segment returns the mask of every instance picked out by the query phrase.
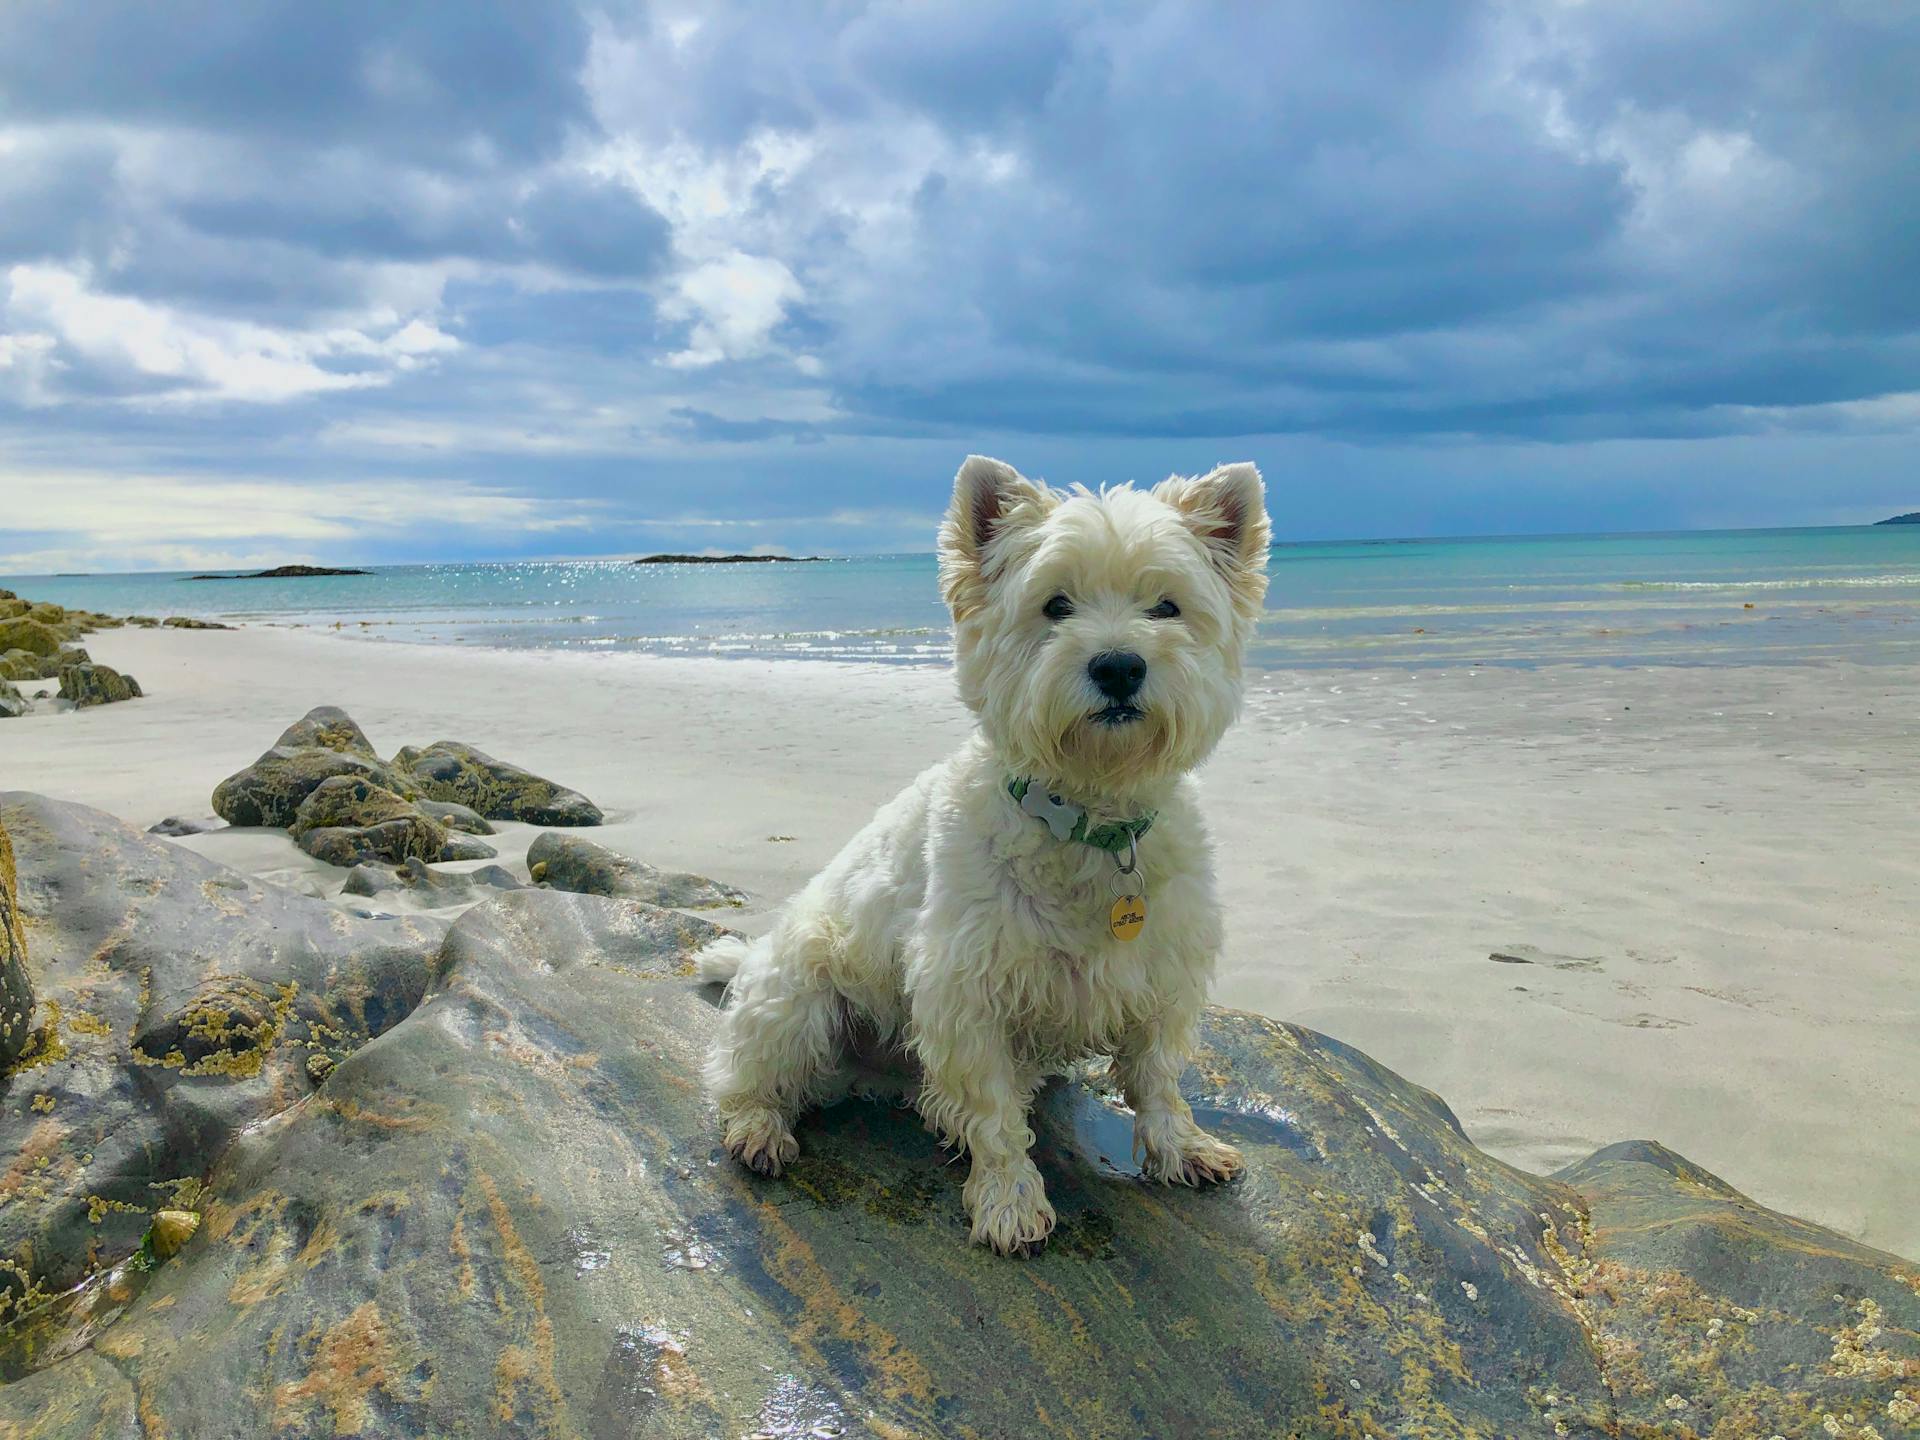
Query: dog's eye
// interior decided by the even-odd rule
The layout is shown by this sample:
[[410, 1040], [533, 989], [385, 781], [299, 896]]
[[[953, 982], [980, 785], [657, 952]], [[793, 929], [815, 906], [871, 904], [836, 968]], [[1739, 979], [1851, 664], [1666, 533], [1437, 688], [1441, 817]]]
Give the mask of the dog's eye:
[[1149, 618], [1160, 619], [1167, 619], [1176, 618], [1182, 613], [1177, 605], [1171, 598], [1163, 598], [1159, 603], [1149, 609], [1146, 613]]
[[1061, 620], [1074, 614], [1074, 606], [1070, 599], [1063, 594], [1055, 594], [1044, 605], [1043, 612], [1050, 620]]

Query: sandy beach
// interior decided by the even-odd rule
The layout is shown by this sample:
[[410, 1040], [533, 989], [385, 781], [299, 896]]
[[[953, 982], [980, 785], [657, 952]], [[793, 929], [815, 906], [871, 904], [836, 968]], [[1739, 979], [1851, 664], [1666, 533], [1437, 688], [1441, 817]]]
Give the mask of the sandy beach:
[[[1206, 771], [1230, 928], [1214, 998], [1324, 1030], [1445, 1096], [1479, 1145], [1525, 1169], [1549, 1171], [1612, 1141], [1645, 1136], [1671, 1145], [1757, 1199], [1907, 1256], [1920, 1255], [1920, 1027], [1920, 932], [1911, 915], [1920, 872], [1909, 796], [1920, 679], [1912, 667], [1829, 664], [1811, 667], [1274, 672], [1253, 677], [1246, 715]], [[148, 698], [69, 714], [37, 713], [0, 729], [0, 784], [99, 806], [144, 828], [166, 815], [207, 816], [211, 790], [314, 704], [344, 706], [383, 750], [457, 737], [586, 792], [609, 814], [595, 839], [641, 859], [738, 883], [756, 898], [738, 922], [752, 931], [895, 790], [967, 731], [944, 669], [525, 652], [388, 644], [258, 625], [230, 633], [108, 631], [87, 637], [96, 659], [138, 676]], [[305, 857], [281, 832], [227, 831], [177, 841], [216, 859], [321, 895], [337, 893], [341, 874]], [[535, 831], [505, 826], [499, 863], [516, 866]]]

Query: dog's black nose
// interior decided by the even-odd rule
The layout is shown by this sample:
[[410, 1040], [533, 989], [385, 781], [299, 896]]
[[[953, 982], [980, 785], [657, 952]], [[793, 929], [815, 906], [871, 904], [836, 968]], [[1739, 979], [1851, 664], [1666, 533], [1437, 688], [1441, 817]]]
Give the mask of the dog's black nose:
[[1097, 655], [1090, 660], [1087, 667], [1089, 676], [1100, 692], [1114, 702], [1127, 702], [1139, 691], [1148, 670], [1145, 660], [1138, 653], [1122, 651], [1108, 651]]

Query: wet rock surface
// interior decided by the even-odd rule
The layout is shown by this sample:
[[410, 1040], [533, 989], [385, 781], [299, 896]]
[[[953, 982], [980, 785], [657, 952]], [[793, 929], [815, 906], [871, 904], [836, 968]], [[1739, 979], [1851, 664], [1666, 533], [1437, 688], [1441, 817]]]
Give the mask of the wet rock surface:
[[555, 889], [620, 898], [630, 898], [661, 906], [696, 909], [744, 905], [745, 893], [697, 874], [661, 870], [574, 835], [547, 832], [537, 837], [526, 854], [532, 880]]
[[[723, 1158], [697, 1077], [718, 997], [692, 982], [690, 955], [716, 928], [698, 918], [631, 902], [529, 888], [469, 910], [437, 948], [277, 892], [232, 897], [247, 881], [81, 809], [12, 795], [0, 809], [19, 846], [35, 969], [106, 1031], [62, 1031], [74, 1053], [13, 1079], [3, 1101], [11, 1154], [48, 1156], [52, 1179], [15, 1164], [0, 1221], [43, 1216], [26, 1248], [10, 1227], [6, 1252], [28, 1277], [50, 1258], [104, 1277], [0, 1346], [0, 1435], [1166, 1436], [1806, 1436], [1910, 1433], [1920, 1346], [1920, 1268], [1767, 1210], [1655, 1145], [1612, 1146], [1553, 1179], [1519, 1173], [1476, 1150], [1439, 1099], [1334, 1040], [1259, 1017], [1212, 1010], [1182, 1086], [1204, 1121], [1245, 1148], [1248, 1173], [1224, 1190], [1159, 1189], [1138, 1179], [1127, 1115], [1093, 1075], [1052, 1083], [1036, 1107], [1037, 1156], [1061, 1220], [1047, 1251], [1023, 1264], [968, 1247], [955, 1166], [905, 1110], [848, 1102], [801, 1123], [802, 1156], [779, 1181], [760, 1181]], [[135, 1276], [122, 1266], [150, 1215], [73, 1213], [85, 1193], [149, 1207], [185, 1179], [202, 1224], [171, 1261]], [[131, 1074], [121, 1123], [172, 1106], [174, 1123], [125, 1142], [70, 1122]], [[128, 1065], [134, 1035], [178, 1051], [179, 1067]], [[218, 1074], [186, 1075], [209, 1036], [237, 1058]], [[346, 996], [378, 993], [401, 1009], [360, 1025]], [[306, 977], [278, 1021], [293, 930]], [[317, 991], [337, 1017], [300, 1032], [301, 1001]], [[383, 943], [398, 984], [373, 984], [364, 956]], [[90, 1254], [51, 1244], [58, 1207]], [[144, 1001], [128, 976], [167, 968]], [[55, 1098], [50, 1116], [22, 1103], [37, 1088]], [[126, 1179], [102, 1190], [104, 1156]]]
[[0, 679], [0, 718], [18, 718], [28, 713], [32, 705], [14, 684], [4, 679]]
[[523, 882], [501, 866], [485, 866], [470, 872], [446, 872], [434, 870], [418, 859], [410, 858], [394, 868], [371, 864], [357, 865], [351, 869], [342, 888], [342, 894], [370, 897], [398, 890], [412, 891], [438, 899], [438, 903], [453, 904], [472, 897], [498, 891], [524, 888]]
[[489, 820], [519, 821], [542, 826], [594, 826], [603, 823], [602, 811], [582, 795], [458, 741], [438, 741], [422, 749], [404, 747], [393, 759], [393, 769], [406, 775], [425, 798], [464, 805]]
[[27, 958], [25, 937], [17, 902], [16, 865], [8, 832], [0, 825], [0, 1066], [10, 1065], [27, 1047], [33, 1030], [34, 994]]
[[431, 919], [356, 920], [320, 900], [261, 883], [86, 807], [13, 791], [0, 795], [0, 821], [15, 848], [19, 903], [37, 1002], [27, 1051], [6, 1066], [0, 1112], [0, 1324], [134, 1251], [156, 1211], [199, 1180], [242, 1128], [270, 1117], [310, 1089], [304, 1066], [309, 1053], [348, 1054], [407, 1015], [425, 991], [444, 925]]

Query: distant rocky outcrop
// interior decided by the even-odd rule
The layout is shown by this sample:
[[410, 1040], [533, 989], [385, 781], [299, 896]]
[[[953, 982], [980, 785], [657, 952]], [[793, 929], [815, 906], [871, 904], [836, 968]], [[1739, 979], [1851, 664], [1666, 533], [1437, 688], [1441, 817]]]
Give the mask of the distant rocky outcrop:
[[694, 909], [744, 905], [745, 893], [697, 874], [662, 870], [603, 847], [576, 835], [545, 832], [534, 841], [526, 855], [532, 880], [559, 890], [638, 900], [664, 907]]
[[639, 565], [654, 564], [695, 564], [699, 565], [777, 563], [824, 563], [828, 557], [751, 554], [709, 555], [662, 553], [637, 558], [630, 563]]
[[1550, 1179], [1518, 1172], [1476, 1150], [1442, 1101], [1335, 1040], [1253, 1015], [1209, 1010], [1182, 1089], [1204, 1120], [1245, 1149], [1244, 1178], [1215, 1191], [1159, 1188], [1138, 1177], [1127, 1114], [1096, 1074], [1049, 1084], [1035, 1107], [1036, 1155], [1061, 1218], [1044, 1255], [1014, 1263], [967, 1245], [957, 1166], [905, 1110], [851, 1101], [802, 1122], [803, 1156], [777, 1181], [726, 1162], [698, 1079], [718, 996], [692, 979], [691, 952], [720, 931], [700, 919], [631, 902], [528, 888], [484, 901], [444, 934], [425, 919], [364, 920], [232, 873], [82, 808], [17, 794], [0, 798], [0, 820], [21, 842], [20, 886], [53, 1042], [12, 1077], [0, 1145], [32, 1160], [0, 1179], [0, 1286], [21, 1322], [0, 1349], [0, 1435], [82, 1435], [1079, 1436], [1893, 1437], [1912, 1432], [1920, 1364], [1920, 1267], [1767, 1210], [1656, 1144], [1612, 1146]]
[[1874, 523], [1878, 525], [1900, 525], [1913, 524], [1920, 525], [1920, 511], [1915, 511], [1893, 516]]
[[196, 581], [244, 579], [267, 579], [370, 575], [370, 571], [354, 568], [341, 568], [295, 564], [252, 572], [238, 573], [210, 573], [193, 575], [185, 578]]
[[488, 820], [518, 821], [543, 826], [598, 826], [604, 818], [600, 809], [582, 795], [460, 742], [441, 740], [421, 749], [402, 747], [391, 764], [425, 798], [466, 806]]
[[59, 672], [59, 695], [79, 709], [138, 698], [143, 694], [138, 683], [131, 675], [124, 675], [108, 666], [87, 662], [63, 665]]
[[201, 630], [231, 630], [236, 628], [224, 623], [197, 618], [177, 615], [165, 618], [160, 624], [166, 628]]

